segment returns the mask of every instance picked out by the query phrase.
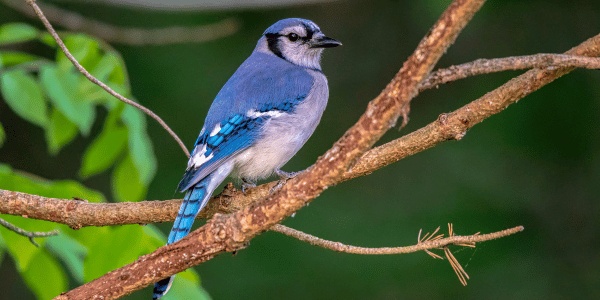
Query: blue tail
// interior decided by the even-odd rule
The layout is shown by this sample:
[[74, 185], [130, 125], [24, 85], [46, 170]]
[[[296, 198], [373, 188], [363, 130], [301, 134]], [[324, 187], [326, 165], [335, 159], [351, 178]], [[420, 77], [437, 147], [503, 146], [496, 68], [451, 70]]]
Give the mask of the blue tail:
[[189, 232], [194, 222], [195, 218], [198, 213], [205, 205], [210, 198], [210, 194], [206, 197], [207, 192], [205, 184], [202, 181], [186, 193], [179, 211], [169, 235], [167, 244], [171, 244], [185, 237]]
[[[176, 219], [169, 235], [167, 244], [171, 244], [185, 237], [189, 232], [198, 213], [206, 204], [211, 196], [212, 192], [207, 190], [207, 185], [210, 181], [210, 177], [205, 180], [197, 184], [186, 193]], [[174, 276], [170, 276], [155, 283], [153, 293], [153, 300], [156, 300], [163, 296], [169, 289], [173, 280]]]
[[[216, 187], [223, 182], [233, 169], [233, 162], [228, 162], [223, 164], [209, 175], [198, 182], [188, 189], [184, 198], [176, 219], [169, 235], [167, 244], [171, 244], [177, 242], [188, 234], [198, 213], [207, 203]], [[155, 282], [153, 294], [153, 299], [157, 300], [167, 293], [173, 280], [173, 276]]]

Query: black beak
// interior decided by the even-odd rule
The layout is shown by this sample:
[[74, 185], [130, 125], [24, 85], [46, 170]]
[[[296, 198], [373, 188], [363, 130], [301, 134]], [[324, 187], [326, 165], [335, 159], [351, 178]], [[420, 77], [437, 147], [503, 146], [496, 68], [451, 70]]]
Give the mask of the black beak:
[[326, 37], [327, 36], [323, 36], [314, 39], [311, 44], [311, 48], [331, 48], [339, 46], [343, 45], [342, 44], [342, 43], [332, 38]]

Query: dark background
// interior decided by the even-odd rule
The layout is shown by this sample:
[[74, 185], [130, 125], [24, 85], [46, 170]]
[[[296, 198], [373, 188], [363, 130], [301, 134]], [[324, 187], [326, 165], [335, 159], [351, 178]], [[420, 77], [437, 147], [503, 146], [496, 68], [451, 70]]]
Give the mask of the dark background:
[[[226, 253], [196, 268], [205, 287], [214, 299], [443, 299], [448, 298], [525, 299], [600, 298], [600, 206], [598, 201], [600, 189], [600, 72], [578, 69], [471, 129], [460, 142], [448, 142], [360, 178], [332, 187], [284, 224], [324, 238], [361, 246], [394, 246], [415, 244], [419, 228], [429, 231], [452, 222], [458, 234], [486, 233], [523, 224], [525, 231], [514, 236], [477, 245], [476, 249], [451, 248], [471, 278], [467, 287], [461, 286], [447, 261], [434, 260], [424, 253], [386, 256], [364, 256], [334, 253], [270, 231], [254, 239], [249, 247], [233, 256]], [[450, 1], [422, 1], [344, 1], [286, 8], [203, 13], [159, 12], [83, 4], [62, 5], [92, 18], [119, 25], [152, 27], [201, 24], [232, 16], [239, 19], [243, 28], [233, 36], [206, 43], [142, 47], [114, 45], [124, 56], [136, 100], [157, 112], [189, 145], [194, 142], [213, 97], [241, 62], [248, 56], [264, 29], [279, 19], [298, 16], [315, 21], [326, 34], [342, 41], [345, 46], [325, 51], [322, 68], [329, 79], [330, 101], [320, 125], [310, 141], [284, 169], [290, 171], [305, 169], [356, 121], [365, 108], [393, 76]], [[600, 3], [596, 0], [560, 1], [488, 1], [439, 63], [442, 67], [483, 58], [542, 53], [561, 53], [600, 32]], [[40, 147], [31, 147], [31, 141], [8, 143], [0, 152], [2, 163], [52, 179], [77, 178], [81, 153], [90, 140], [81, 137], [55, 157], [46, 155], [42, 131], [1, 108], [1, 122], [22, 122], [22, 134], [40, 142]], [[383, 140], [388, 141], [410, 132], [479, 97], [521, 72], [505, 72], [458, 81], [421, 94], [414, 101], [407, 128], [390, 130]], [[180, 149], [155, 122], [148, 122], [160, 169], [149, 190], [147, 199], [170, 199], [187, 162]], [[11, 298], [31, 299], [9, 258], [0, 266], [0, 274]], [[110, 195], [109, 175], [92, 177], [83, 183]], [[14, 11], [0, 5], [0, 21], [31, 21]], [[145, 299], [147, 291], [126, 298]], [[171, 224], [160, 225], [167, 232]]]

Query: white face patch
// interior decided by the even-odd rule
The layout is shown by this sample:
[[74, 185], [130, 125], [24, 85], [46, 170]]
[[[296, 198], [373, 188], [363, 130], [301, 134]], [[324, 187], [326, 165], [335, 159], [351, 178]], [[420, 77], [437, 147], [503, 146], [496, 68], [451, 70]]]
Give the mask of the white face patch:
[[282, 30], [281, 33], [283, 35], [287, 35], [291, 33], [295, 33], [299, 35], [301, 37], [305, 37], [307, 34], [306, 30], [304, 26], [296, 25], [298, 26], [289, 27]]
[[252, 118], [267, 117], [271, 117], [273, 118], [278, 117], [284, 114], [283, 112], [275, 110], [271, 111], [264, 112], [260, 112], [256, 110], [252, 109], [253, 110], [249, 110], [246, 114], [247, 117]]
[[[305, 38], [307, 34], [305, 26], [292, 26], [281, 31], [281, 36], [279, 38], [278, 48], [284, 58], [289, 61], [297, 65], [313, 69], [317, 69], [320, 70], [320, 61], [323, 48], [311, 48], [309, 43], [305, 42], [301, 39], [294, 41], [289, 40], [288, 34], [295, 33], [301, 38]], [[316, 30], [312, 35], [312, 39], [317, 37], [324, 36], [320, 31]]]

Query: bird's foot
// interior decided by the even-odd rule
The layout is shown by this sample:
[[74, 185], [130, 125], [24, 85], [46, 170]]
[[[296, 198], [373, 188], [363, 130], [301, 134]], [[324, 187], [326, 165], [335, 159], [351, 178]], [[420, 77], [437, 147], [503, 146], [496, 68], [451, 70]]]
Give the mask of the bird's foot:
[[241, 189], [244, 195], [249, 188], [253, 188], [256, 187], [256, 183], [249, 180], [245, 178], [243, 178], [241, 179], [242, 183]]
[[283, 187], [288, 180], [294, 178], [298, 175], [304, 171], [290, 172], [286, 172], [282, 170], [279, 169], [274, 172], [280, 177], [280, 178], [277, 184], [270, 189], [271, 194], [277, 191]]

